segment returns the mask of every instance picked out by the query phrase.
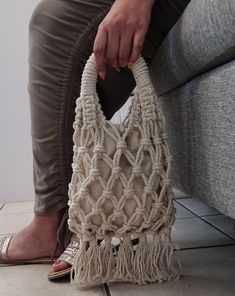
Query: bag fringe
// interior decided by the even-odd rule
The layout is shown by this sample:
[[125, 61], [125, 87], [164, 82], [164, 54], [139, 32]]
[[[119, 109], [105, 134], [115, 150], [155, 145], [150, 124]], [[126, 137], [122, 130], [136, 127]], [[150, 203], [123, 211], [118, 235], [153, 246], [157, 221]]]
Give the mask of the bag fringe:
[[[157, 282], [160, 283], [174, 279], [179, 279], [181, 274], [181, 264], [174, 252], [175, 243], [170, 238], [170, 233], [155, 234], [149, 235], [153, 238], [151, 242], [147, 241], [147, 232], [139, 234], [139, 243], [135, 246], [131, 243], [131, 234], [126, 234], [120, 242], [119, 248], [114, 253], [112, 242], [111, 244], [112, 237], [108, 236], [104, 237], [103, 244], [98, 245], [95, 239], [90, 241], [90, 245], [88, 249], [82, 248], [79, 250], [75, 257], [71, 272], [71, 283], [76, 284], [80, 287], [98, 285], [106, 282], [123, 281], [132, 282], [141, 285]], [[173, 263], [174, 258], [177, 260], [177, 264]]]

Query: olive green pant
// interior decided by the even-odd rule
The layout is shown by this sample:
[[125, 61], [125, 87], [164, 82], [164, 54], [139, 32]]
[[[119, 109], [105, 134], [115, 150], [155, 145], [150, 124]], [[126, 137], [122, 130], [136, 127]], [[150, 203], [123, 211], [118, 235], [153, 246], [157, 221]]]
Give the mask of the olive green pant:
[[[106, 15], [115, 1], [111, 0], [41, 0], [32, 13], [29, 25], [29, 54], [28, 58], [29, 72], [28, 86], [31, 120], [31, 129], [33, 160], [33, 178], [35, 194], [34, 215], [43, 215], [63, 209], [67, 212], [68, 188], [72, 174], [73, 142], [73, 124], [75, 117], [75, 104], [80, 92], [81, 77], [84, 66], [93, 49], [93, 45], [99, 25]], [[176, 22], [186, 7], [190, 0], [156, 0], [152, 10], [151, 20], [141, 54], [145, 58], [146, 62], [150, 63], [158, 47], [166, 34]], [[98, 75], [97, 90], [102, 108], [106, 117], [110, 119], [117, 110], [121, 108], [128, 98], [136, 85], [131, 71], [126, 66], [119, 72], [107, 64], [106, 80], [101, 80]]]

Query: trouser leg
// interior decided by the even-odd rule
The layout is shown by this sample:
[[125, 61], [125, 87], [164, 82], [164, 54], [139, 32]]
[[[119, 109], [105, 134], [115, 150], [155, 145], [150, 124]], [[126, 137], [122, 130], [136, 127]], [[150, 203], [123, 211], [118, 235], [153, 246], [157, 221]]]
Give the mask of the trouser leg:
[[[87, 60], [92, 52], [93, 45], [99, 24], [108, 12], [115, 0], [41, 0], [33, 12], [29, 25], [29, 80], [28, 87], [30, 102], [32, 146], [33, 154], [33, 169], [35, 196], [35, 202], [34, 209], [35, 215], [43, 215], [65, 208], [65, 218], [67, 217], [68, 187], [72, 173], [73, 142], [72, 138], [74, 130], [72, 126], [74, 121], [76, 99], [79, 95], [82, 71]], [[107, 71], [106, 80], [101, 80], [98, 76], [97, 90], [103, 111], [108, 120], [124, 104], [135, 86], [135, 82], [131, 71], [126, 67], [119, 72], [107, 64]], [[151, 62], [154, 52], [160, 44], [165, 35], [177, 20], [189, 1], [183, 0], [173, 1], [157, 0], [153, 7], [151, 23], [146, 37], [142, 53], [147, 62]]]
[[75, 115], [75, 101], [80, 91], [80, 80], [83, 68], [88, 57], [91, 52], [96, 29], [114, 1], [101, 0], [97, 1], [89, 0], [84, 1], [62, 0], [41, 0], [34, 10], [29, 23], [29, 78], [28, 85], [31, 120], [31, 129], [33, 160], [33, 177], [35, 194], [34, 215], [43, 215], [67, 207], [68, 193], [68, 185], [71, 176], [72, 150], [72, 125]]

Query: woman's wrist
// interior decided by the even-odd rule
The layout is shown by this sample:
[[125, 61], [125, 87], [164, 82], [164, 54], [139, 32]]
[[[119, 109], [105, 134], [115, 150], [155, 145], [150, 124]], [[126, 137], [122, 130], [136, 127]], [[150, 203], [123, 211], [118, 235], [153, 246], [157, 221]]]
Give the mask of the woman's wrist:
[[153, 7], [154, 3], [156, 0], [117, 0], [114, 2], [132, 2], [132, 4], [135, 4], [139, 6], [140, 5], [145, 6], [150, 9], [152, 9], [152, 5]]

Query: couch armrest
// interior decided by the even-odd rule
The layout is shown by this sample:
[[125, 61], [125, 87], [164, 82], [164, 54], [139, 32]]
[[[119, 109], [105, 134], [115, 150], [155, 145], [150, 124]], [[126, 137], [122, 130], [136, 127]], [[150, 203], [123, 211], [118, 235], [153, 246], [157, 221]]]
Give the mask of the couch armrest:
[[163, 94], [181, 85], [204, 72], [227, 62], [235, 58], [235, 0], [229, 0], [224, 1], [218, 0], [191, 0], [180, 18], [168, 34], [156, 52], [150, 66], [151, 75], [158, 95]]

